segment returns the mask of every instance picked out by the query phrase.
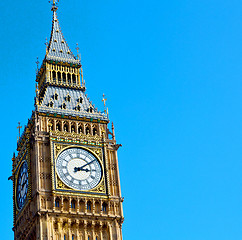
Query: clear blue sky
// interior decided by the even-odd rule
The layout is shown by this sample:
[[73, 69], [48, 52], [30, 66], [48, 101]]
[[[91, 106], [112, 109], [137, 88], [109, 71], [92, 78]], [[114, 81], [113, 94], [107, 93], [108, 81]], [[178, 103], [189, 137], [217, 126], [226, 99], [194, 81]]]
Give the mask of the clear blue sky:
[[[62, 30], [67, 41], [74, 53], [77, 41], [82, 55], [83, 70], [87, 85], [87, 92], [92, 101], [102, 110], [101, 94], [106, 93], [111, 118], [116, 128], [116, 138], [123, 146], [119, 151], [119, 163], [120, 167], [125, 220], [123, 227], [124, 240], [142, 239], [191, 240], [242, 240], [242, 234], [242, 158], [241, 138], [242, 134], [242, 99], [241, 95], [242, 85], [242, 16], [241, 12], [242, 4], [240, 0], [172, 0], [168, 1], [154, 0], [117, 0], [93, 1], [83, 0], [61, 0], [58, 12]], [[0, 0], [1, 51], [0, 55], [1, 129], [1, 210], [0, 226], [1, 238], [7, 240], [13, 239], [12, 229], [12, 183], [6, 179], [11, 175], [11, 157], [16, 148], [17, 122], [26, 123], [31, 114], [35, 89], [35, 63], [37, 55], [42, 60], [45, 53], [45, 38], [50, 37], [52, 14], [47, 0], [27, 1], [14, 1]]]

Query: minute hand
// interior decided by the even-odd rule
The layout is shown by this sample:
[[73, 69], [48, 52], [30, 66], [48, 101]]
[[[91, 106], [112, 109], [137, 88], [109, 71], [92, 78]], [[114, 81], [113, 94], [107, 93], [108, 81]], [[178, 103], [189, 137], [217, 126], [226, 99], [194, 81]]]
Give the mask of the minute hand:
[[79, 168], [79, 170], [81, 170], [88, 165], [94, 162], [95, 160], [94, 158], [94, 160], [86, 164]]

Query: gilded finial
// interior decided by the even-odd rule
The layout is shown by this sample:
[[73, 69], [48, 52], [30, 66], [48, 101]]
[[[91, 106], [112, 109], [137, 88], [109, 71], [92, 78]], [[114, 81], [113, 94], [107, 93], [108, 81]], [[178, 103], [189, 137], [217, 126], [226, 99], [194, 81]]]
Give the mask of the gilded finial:
[[39, 91], [37, 83], [35, 87], [37, 88], [35, 89], [36, 95], [36, 105], [39, 105]]
[[77, 48], [76, 46], [77, 53], [77, 57], [79, 61], [80, 59], [79, 50], [80, 50], [77, 42], [76, 44]]
[[48, 39], [46, 37], [46, 43], [45, 41], [46, 49], [46, 55], [48, 52]]
[[103, 94], [103, 99], [102, 100], [104, 104], [104, 109], [106, 106], [106, 104], [107, 98], [105, 98], [105, 94]]
[[38, 56], [37, 58], [36, 65], [37, 63], [36, 75], [38, 74], [39, 70], [39, 65]]
[[21, 127], [20, 122], [18, 122], [18, 127], [17, 128], [19, 131], [19, 137], [20, 139], [20, 135], [22, 126]]
[[84, 84], [83, 75], [83, 71], [81, 66], [81, 73], [82, 83], [82, 87]]
[[[52, 0], [52, 8], [51, 10], [53, 11], [57, 11], [58, 8], [57, 5], [59, 2], [59, 0]], [[51, 3], [51, 1], [49, 0], [49, 3]]]

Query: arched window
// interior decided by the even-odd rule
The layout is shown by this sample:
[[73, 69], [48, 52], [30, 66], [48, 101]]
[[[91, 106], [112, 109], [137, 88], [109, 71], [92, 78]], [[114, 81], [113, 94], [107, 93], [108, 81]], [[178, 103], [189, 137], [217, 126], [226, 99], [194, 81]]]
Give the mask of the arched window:
[[62, 75], [63, 83], [66, 84], [66, 73], [62, 73]]
[[75, 235], [73, 234], [72, 236], [72, 240], [75, 240]]
[[56, 81], [56, 72], [54, 70], [52, 73], [52, 77], [54, 84]]
[[107, 203], [105, 201], [102, 205], [102, 210], [105, 214], [107, 211]]
[[66, 235], [64, 235], [64, 240], [66, 240]]
[[54, 104], [53, 102], [52, 99], [49, 104], [49, 105], [52, 109]]
[[71, 98], [69, 94], [68, 94], [66, 98], [67, 101], [70, 102]]
[[71, 83], [71, 76], [69, 72], [67, 75], [68, 84], [70, 85]]
[[96, 135], [97, 133], [97, 129], [95, 128], [93, 128], [93, 135]]
[[82, 133], [82, 127], [80, 125], [78, 128], [78, 133]]
[[61, 78], [61, 73], [59, 71], [57, 74], [58, 79], [58, 83], [61, 83], [62, 79]]
[[76, 77], [74, 73], [72, 76], [72, 79], [73, 85], [76, 85]]
[[89, 200], [87, 203], [87, 210], [91, 211], [91, 202]]
[[73, 125], [71, 125], [71, 132], [75, 132], [75, 126]]
[[79, 99], [80, 104], [81, 103], [83, 102], [83, 98], [81, 96]]
[[57, 131], [61, 131], [61, 127], [60, 123], [57, 123], [56, 125], [56, 129]]
[[64, 131], [67, 132], [69, 131], [68, 125], [66, 124], [64, 124]]
[[86, 129], [86, 134], [90, 134], [90, 130], [88, 126]]
[[75, 200], [72, 200], [71, 203], [71, 208], [74, 209], [76, 208], [76, 204]]
[[55, 207], [58, 208], [60, 207], [60, 201], [58, 197], [55, 201]]
[[90, 114], [91, 113], [93, 112], [93, 108], [91, 106], [89, 109]]
[[66, 103], [63, 103], [62, 106], [63, 109], [66, 109]]
[[58, 100], [58, 94], [56, 92], [54, 95], [54, 99], [57, 100]]

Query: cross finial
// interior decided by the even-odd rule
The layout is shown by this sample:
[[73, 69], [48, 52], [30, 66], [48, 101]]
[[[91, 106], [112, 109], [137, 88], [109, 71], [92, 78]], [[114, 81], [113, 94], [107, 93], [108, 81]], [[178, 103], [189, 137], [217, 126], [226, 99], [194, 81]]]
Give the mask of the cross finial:
[[19, 131], [19, 139], [20, 137], [20, 133], [22, 126], [21, 127], [20, 122], [18, 122], [18, 127], [17, 128]]
[[107, 98], [105, 98], [105, 94], [103, 94], [103, 99], [102, 100], [104, 104], [104, 109], [106, 106], [106, 104]]

